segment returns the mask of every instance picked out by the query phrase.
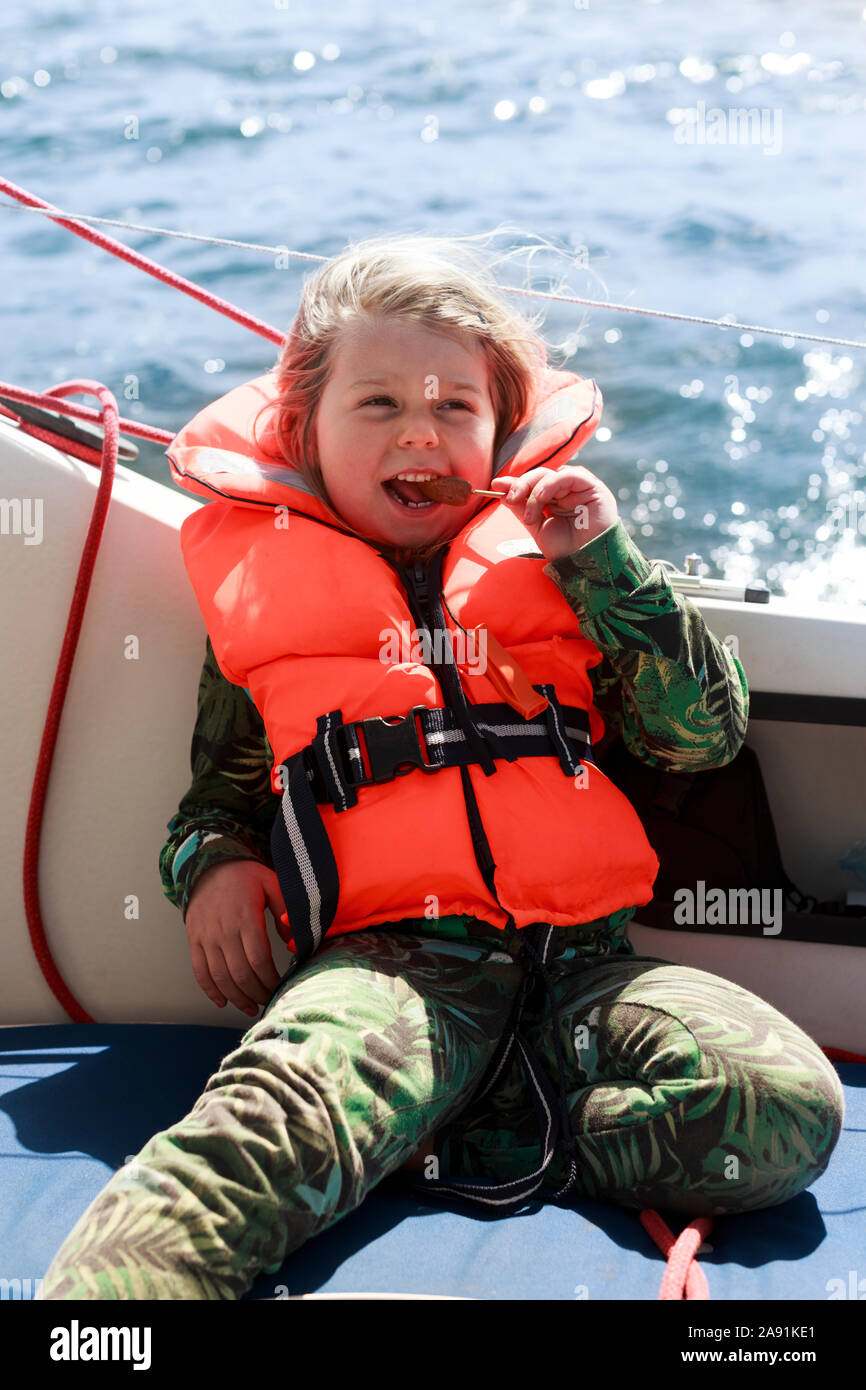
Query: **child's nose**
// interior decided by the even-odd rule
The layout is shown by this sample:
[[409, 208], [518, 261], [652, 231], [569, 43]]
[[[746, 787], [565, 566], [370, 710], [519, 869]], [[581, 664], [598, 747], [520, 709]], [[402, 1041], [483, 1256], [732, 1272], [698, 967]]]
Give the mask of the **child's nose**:
[[438, 443], [438, 434], [435, 423], [428, 415], [418, 410], [402, 424], [399, 434], [400, 442], [405, 445], [434, 444]]

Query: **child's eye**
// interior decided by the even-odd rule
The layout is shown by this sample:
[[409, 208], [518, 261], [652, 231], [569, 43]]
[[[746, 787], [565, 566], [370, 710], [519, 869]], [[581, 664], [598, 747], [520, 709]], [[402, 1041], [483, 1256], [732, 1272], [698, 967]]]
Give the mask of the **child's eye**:
[[[383, 403], [392, 405], [396, 403], [391, 398], [383, 396], [370, 398], [362, 403], [362, 405], [378, 405]], [[465, 402], [457, 399], [440, 402], [443, 405], [455, 405], [459, 406], [463, 409], [469, 410], [472, 408]]]

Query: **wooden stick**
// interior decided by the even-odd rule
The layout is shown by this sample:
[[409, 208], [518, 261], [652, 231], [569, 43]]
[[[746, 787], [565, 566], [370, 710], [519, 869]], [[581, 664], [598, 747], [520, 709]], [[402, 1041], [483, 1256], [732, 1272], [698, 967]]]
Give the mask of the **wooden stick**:
[[[545, 507], [549, 507], [554, 515], [562, 517], [574, 517], [577, 512], [573, 509], [569, 509], [555, 508], [551, 502], [550, 504], [545, 504]], [[503, 498], [504, 494], [500, 492], [473, 488], [471, 492], [475, 495]]]

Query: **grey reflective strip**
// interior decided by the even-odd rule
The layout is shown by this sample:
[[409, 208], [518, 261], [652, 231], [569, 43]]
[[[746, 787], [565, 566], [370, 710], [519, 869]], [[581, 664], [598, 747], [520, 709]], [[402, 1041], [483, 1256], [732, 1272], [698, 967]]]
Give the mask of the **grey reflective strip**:
[[309, 924], [314, 943], [314, 949], [318, 949], [322, 938], [321, 911], [321, 890], [299, 826], [289, 792], [287, 787], [281, 802], [281, 809], [284, 824], [309, 902]]
[[[506, 725], [490, 725], [478, 722], [477, 728], [484, 730], [488, 730], [500, 736], [522, 736], [531, 735], [548, 736], [548, 728], [534, 725], [527, 726], [514, 724]], [[589, 742], [588, 736], [582, 731], [569, 728], [565, 731], [570, 735], [584, 742]]]
[[331, 745], [332, 718], [330, 713], [326, 718], [326, 727], [324, 732], [323, 743], [334, 780], [339, 792], [340, 800], [340, 808], [344, 810], [348, 808], [348, 801], [344, 790], [342, 778], [337, 769]]
[[177, 460], [167, 451], [179, 473], [185, 476], [195, 476], [199, 473], [245, 476], [259, 476], [264, 479], [277, 482], [306, 494], [313, 495], [313, 490], [301, 474], [288, 464], [269, 463], [235, 451], [197, 446], [181, 446], [177, 453], [183, 453], [184, 447], [197, 449], [195, 468], [192, 473], [180, 466]]
[[298, 471], [293, 469], [289, 465], [269, 464], [254, 460], [256, 470], [262, 477], [279, 483], [311, 496], [315, 495], [312, 488]]
[[489, 731], [500, 736], [522, 736], [526, 735], [546, 737], [548, 732], [546, 728], [532, 724], [523, 726], [515, 724], [503, 725], [494, 725], [478, 722], [477, 728]]
[[526, 443], [535, 439], [554, 424], [560, 421], [575, 418], [578, 414], [578, 407], [571, 388], [562, 388], [527, 424], [509, 436], [497, 455], [492, 472], [494, 477], [504, 468]]
[[[521, 724], [495, 725], [479, 721], [476, 726], [479, 730], [491, 732], [500, 737], [514, 737], [535, 736], [547, 738], [549, 735], [547, 727], [534, 724]], [[465, 741], [465, 734], [460, 730], [448, 730], [425, 734], [427, 746], [449, 742]], [[568, 727], [565, 732], [571, 737], [584, 743], [590, 743], [589, 737], [584, 731]]]

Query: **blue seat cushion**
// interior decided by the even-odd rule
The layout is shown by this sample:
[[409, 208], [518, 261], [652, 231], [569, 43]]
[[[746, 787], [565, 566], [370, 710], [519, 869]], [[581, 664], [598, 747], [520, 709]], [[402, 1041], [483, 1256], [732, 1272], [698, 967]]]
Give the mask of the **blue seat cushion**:
[[[0, 1033], [0, 1173], [0, 1238], [5, 1278], [21, 1281], [14, 1296], [31, 1297], [63, 1239], [115, 1170], [156, 1132], [182, 1118], [244, 1030], [184, 1025], [63, 1025], [4, 1028]], [[457, 1202], [423, 1199], [388, 1181], [371, 1193], [360, 1208], [287, 1258], [280, 1272], [260, 1277], [246, 1297], [260, 1299], [302, 1294], [362, 1292], [433, 1294], [486, 1299], [656, 1299], [666, 1261], [633, 1212], [582, 1198], [567, 1206], [532, 1204], [515, 1215], [489, 1215]], [[777, 1208], [716, 1219], [708, 1253], [699, 1256], [713, 1299], [817, 1299], [852, 1297], [866, 1246], [866, 1065], [838, 1064], [846, 1099], [845, 1126], [827, 1171], [805, 1192]], [[676, 1233], [684, 1219], [662, 1213]]]

